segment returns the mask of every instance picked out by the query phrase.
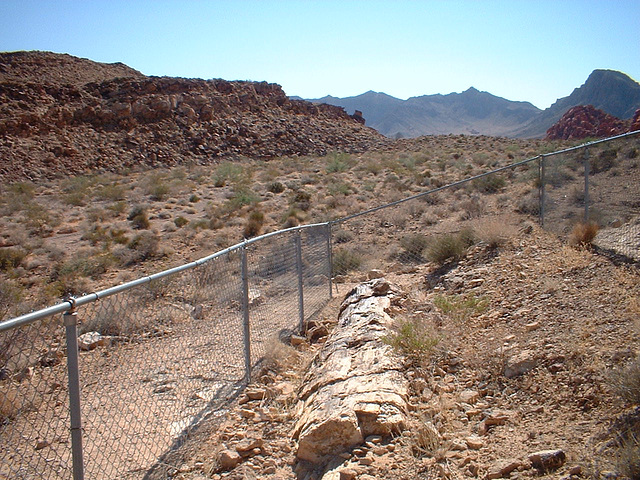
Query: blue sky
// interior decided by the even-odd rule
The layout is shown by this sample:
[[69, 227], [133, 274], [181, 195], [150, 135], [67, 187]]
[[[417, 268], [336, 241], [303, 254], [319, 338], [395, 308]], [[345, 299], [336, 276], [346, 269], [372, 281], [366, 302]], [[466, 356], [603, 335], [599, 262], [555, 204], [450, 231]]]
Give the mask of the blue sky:
[[287, 94], [315, 98], [329, 94], [340, 97], [357, 95], [369, 90], [381, 91], [400, 98], [427, 94], [459, 92], [473, 87], [512, 100], [525, 100], [543, 109], [581, 85], [595, 68], [608, 68], [622, 71], [640, 81], [640, 0], [382, 1], [312, 1], [78, 0], [0, 0], [0, 51], [43, 50], [66, 53], [102, 62], [122, 62], [148, 75], [160, 75], [237, 80], [269, 81], [281, 84]]

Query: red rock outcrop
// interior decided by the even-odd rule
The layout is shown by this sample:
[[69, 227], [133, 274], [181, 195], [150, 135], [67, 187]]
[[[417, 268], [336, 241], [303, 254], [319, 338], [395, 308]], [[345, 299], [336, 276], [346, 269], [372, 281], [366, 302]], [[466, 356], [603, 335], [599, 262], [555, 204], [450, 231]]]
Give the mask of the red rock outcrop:
[[630, 131], [631, 122], [618, 119], [618, 118], [608, 114], [590, 105], [583, 106], [579, 105], [568, 110], [557, 123], [547, 130], [546, 138], [553, 140], [561, 139], [565, 140], [570, 139], [581, 139], [589, 137], [607, 137], [621, 134]]
[[[386, 141], [384, 137], [351, 117], [340, 107], [289, 99], [278, 84], [162, 77], [147, 77], [121, 64], [106, 65], [65, 55], [37, 52], [18, 52], [0, 56], [0, 179], [9, 180], [33, 179], [93, 171], [114, 171], [141, 166], [169, 166], [183, 164], [214, 164], [224, 157], [246, 156], [265, 159], [286, 155], [322, 155], [333, 150], [358, 152]], [[65, 70], [78, 71], [75, 77]]]
[[640, 130], [640, 109], [637, 109], [635, 113], [632, 120], [632, 124], [630, 130], [631, 131], [636, 131]]

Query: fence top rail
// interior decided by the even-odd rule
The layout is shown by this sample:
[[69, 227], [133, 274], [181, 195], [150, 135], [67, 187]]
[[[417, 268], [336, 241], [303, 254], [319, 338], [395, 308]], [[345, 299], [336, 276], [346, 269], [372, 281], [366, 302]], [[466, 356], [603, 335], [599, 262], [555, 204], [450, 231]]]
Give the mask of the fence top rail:
[[328, 222], [314, 224], [302, 225], [269, 233], [249, 239], [212, 254], [191, 262], [125, 283], [75, 298], [69, 298], [55, 305], [0, 322], [0, 332], [5, 331], [32, 323], [45, 318], [66, 312], [87, 304], [131, 289], [184, 271], [192, 269], [237, 250], [245, 248], [249, 245], [264, 239], [289, 232], [299, 231], [306, 229], [327, 226]]

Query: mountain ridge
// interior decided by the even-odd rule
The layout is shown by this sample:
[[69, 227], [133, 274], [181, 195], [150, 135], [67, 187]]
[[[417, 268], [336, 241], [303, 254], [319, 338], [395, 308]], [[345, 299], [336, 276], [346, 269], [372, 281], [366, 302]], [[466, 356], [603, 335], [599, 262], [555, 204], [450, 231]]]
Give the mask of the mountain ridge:
[[575, 106], [588, 104], [618, 118], [629, 119], [640, 106], [640, 84], [624, 73], [613, 70], [596, 69], [589, 76], [583, 85], [574, 89], [570, 95], [558, 99], [549, 107], [543, 110], [526, 101], [512, 101], [472, 87], [459, 93], [421, 95], [402, 100], [382, 92], [369, 91], [356, 96], [340, 98], [329, 95], [316, 99], [307, 100], [316, 103], [327, 103], [345, 108], [349, 112], [356, 110], [362, 111], [368, 125], [389, 137], [430, 135], [437, 134], [480, 134], [496, 136], [531, 138], [543, 138], [548, 129], [559, 120], [566, 111]]

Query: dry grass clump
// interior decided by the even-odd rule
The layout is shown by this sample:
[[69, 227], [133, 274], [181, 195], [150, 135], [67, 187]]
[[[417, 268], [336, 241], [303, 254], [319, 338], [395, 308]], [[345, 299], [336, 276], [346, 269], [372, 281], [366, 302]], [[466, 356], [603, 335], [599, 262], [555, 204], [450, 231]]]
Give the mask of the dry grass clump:
[[250, 214], [245, 225], [243, 233], [245, 238], [251, 238], [257, 236], [260, 232], [264, 224], [264, 213], [258, 210], [253, 210]]
[[456, 261], [463, 257], [469, 247], [475, 243], [476, 239], [474, 231], [467, 227], [456, 234], [447, 234], [432, 241], [426, 251], [427, 259], [437, 264], [443, 264], [450, 261]]
[[640, 405], [640, 358], [638, 358], [619, 372], [614, 373], [612, 376], [612, 382], [615, 389], [620, 396], [628, 403], [632, 405]]
[[590, 221], [591, 222], [582, 222], [575, 225], [569, 237], [569, 244], [573, 246], [585, 248], [590, 248], [600, 228], [598, 224]]
[[478, 240], [486, 244], [491, 248], [497, 248], [506, 244], [511, 239], [517, 235], [518, 231], [516, 226], [508, 221], [506, 218], [501, 217], [499, 218], [487, 218], [477, 221], [474, 225], [474, 231]]

